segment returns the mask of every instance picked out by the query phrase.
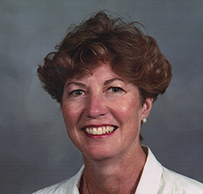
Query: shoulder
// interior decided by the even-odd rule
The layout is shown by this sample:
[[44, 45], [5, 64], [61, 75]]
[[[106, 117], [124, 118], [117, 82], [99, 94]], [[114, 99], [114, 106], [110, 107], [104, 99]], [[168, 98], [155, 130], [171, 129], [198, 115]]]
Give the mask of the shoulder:
[[71, 179], [68, 179], [53, 185], [42, 189], [31, 194], [53, 194], [66, 193], [64, 192], [68, 189], [66, 188], [70, 185], [69, 181], [70, 183]]
[[161, 181], [160, 188], [164, 191], [171, 190], [171, 193], [178, 194], [203, 194], [203, 184], [195, 180], [179, 174], [175, 172], [163, 167], [163, 171]]
[[53, 185], [40, 190], [33, 193], [31, 194], [64, 194], [68, 193], [75, 194], [79, 194], [78, 189], [78, 185], [80, 181], [84, 167], [85, 166], [83, 166], [76, 175], [75, 175], [69, 179], [63, 181]]
[[143, 190], [145, 193], [162, 194], [203, 194], [203, 184], [195, 180], [189, 178], [185, 176], [179, 174], [164, 167], [156, 158], [148, 147], [144, 147], [145, 151], [147, 148], [146, 154], [147, 152], [147, 158], [139, 184], [137, 189], [136, 194], [143, 194]]

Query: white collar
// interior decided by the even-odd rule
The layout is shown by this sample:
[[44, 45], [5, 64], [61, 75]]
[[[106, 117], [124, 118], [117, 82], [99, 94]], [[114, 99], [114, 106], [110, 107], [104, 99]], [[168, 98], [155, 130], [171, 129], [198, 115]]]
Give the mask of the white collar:
[[151, 151], [150, 148], [146, 147], [143, 147], [148, 150], [147, 159], [145, 165], [143, 169], [142, 175], [137, 188], [135, 194], [143, 194], [143, 192], [144, 190], [144, 193], [157, 194], [157, 193], [159, 189], [160, 180], [162, 175], [163, 169], [162, 165], [159, 163]]
[[[154, 194], [158, 194], [157, 193], [159, 189], [160, 180], [162, 175], [163, 169], [162, 165], [159, 163], [149, 148], [145, 146], [143, 146], [147, 151], [148, 152], [146, 161], [145, 165], [143, 169], [142, 175], [137, 188], [135, 194], [143, 194], [143, 190], [146, 193]], [[71, 178], [72, 187], [75, 194], [79, 192], [76, 192], [76, 190], [78, 190], [80, 184], [80, 180], [84, 169], [84, 164], [79, 171], [75, 176]]]

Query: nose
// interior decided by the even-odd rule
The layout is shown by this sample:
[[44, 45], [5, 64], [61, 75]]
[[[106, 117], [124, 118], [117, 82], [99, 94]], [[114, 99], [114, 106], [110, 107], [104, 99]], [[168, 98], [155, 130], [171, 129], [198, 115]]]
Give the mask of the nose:
[[106, 106], [104, 97], [102, 95], [98, 95], [92, 94], [94, 95], [90, 95], [88, 101], [86, 105], [86, 116], [90, 118], [94, 118], [95, 119], [102, 116], [105, 116], [108, 110]]

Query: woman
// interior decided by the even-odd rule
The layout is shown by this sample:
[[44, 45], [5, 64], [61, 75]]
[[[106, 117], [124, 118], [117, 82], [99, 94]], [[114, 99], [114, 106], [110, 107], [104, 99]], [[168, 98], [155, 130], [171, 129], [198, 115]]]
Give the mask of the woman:
[[177, 174], [164, 168], [155, 158], [148, 147], [143, 147], [140, 142], [141, 138], [140, 131], [142, 123], [145, 123], [152, 107], [152, 103], [156, 100], [159, 94], [163, 94], [168, 86], [172, 76], [170, 64], [161, 53], [156, 42], [152, 37], [144, 35], [140, 30], [137, 23], [129, 23], [125, 22], [119, 18], [113, 19], [104, 12], [99, 12], [88, 20], [72, 29], [57, 48], [57, 51], [49, 54], [45, 57], [44, 64], [38, 68], [38, 74], [43, 86], [48, 93], [61, 104], [62, 111], [68, 134], [71, 140], [81, 152], [84, 160], [84, 165], [76, 175], [70, 179], [36, 192], [36, 194], [60, 194], [64, 193], [77, 194], [126, 194], [161, 193], [165, 194], [174, 193], [203, 193], [203, 185], [195, 181]]

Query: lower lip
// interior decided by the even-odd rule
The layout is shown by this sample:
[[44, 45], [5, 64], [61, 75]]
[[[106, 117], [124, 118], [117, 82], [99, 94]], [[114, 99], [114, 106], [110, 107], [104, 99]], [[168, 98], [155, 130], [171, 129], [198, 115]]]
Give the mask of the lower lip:
[[105, 138], [112, 135], [113, 133], [114, 135], [114, 133], [117, 129], [109, 133], [101, 135], [95, 135], [87, 134], [84, 130], [84, 133], [87, 137], [95, 139], [98, 139]]

